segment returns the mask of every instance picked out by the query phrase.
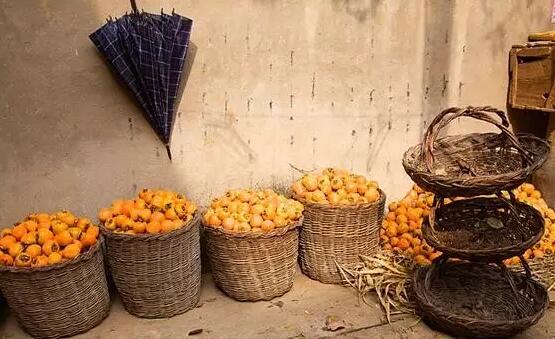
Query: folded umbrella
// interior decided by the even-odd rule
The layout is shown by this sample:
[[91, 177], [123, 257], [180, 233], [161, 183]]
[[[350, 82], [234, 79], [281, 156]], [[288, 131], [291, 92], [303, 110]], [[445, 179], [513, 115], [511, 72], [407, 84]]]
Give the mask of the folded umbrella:
[[121, 81], [128, 88], [144, 111], [145, 116], [166, 147], [168, 155], [171, 161], [170, 141], [172, 128], [175, 118], [175, 108], [192, 26], [192, 20], [172, 12], [172, 14], [153, 14], [138, 11], [134, 0], [130, 0], [134, 12], [115, 19], [108, 19], [107, 23], [88, 36], [107, 61], [111, 68]]

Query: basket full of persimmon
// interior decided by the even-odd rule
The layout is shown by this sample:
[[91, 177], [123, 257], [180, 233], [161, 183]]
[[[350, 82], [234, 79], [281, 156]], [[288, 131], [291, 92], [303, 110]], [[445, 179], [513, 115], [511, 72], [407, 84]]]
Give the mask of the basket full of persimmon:
[[0, 289], [21, 326], [32, 336], [44, 338], [70, 336], [87, 331], [101, 322], [109, 313], [110, 301], [104, 267], [102, 248], [103, 239], [99, 234], [99, 228], [87, 218], [77, 217], [69, 211], [61, 211], [53, 214], [43, 213], [31, 214], [11, 227], [2, 229], [0, 236]]
[[113, 201], [110, 207], [102, 208], [98, 214], [101, 230], [106, 239], [106, 252], [108, 264], [117, 290], [127, 311], [135, 316], [147, 318], [168, 318], [185, 312], [195, 307], [199, 300], [201, 275], [199, 228], [199, 217], [196, 205], [181, 194], [169, 191], [144, 189], [133, 199]]
[[385, 201], [385, 195], [376, 182], [343, 169], [327, 168], [319, 172], [306, 173], [292, 185], [293, 196], [305, 205], [304, 221], [299, 240], [299, 260], [302, 271], [311, 278], [326, 283], [341, 283], [343, 280], [336, 264], [348, 265], [359, 261], [359, 255], [373, 255], [379, 247], [379, 231], [383, 217], [383, 212]]
[[298, 244], [298, 228], [302, 222], [303, 205], [297, 201], [293, 200], [268, 189], [269, 190], [231, 190], [224, 195], [213, 200], [203, 216], [203, 227], [206, 240], [206, 247], [215, 283], [227, 295], [237, 300], [246, 301], [269, 300], [282, 295], [292, 288], [296, 265]]

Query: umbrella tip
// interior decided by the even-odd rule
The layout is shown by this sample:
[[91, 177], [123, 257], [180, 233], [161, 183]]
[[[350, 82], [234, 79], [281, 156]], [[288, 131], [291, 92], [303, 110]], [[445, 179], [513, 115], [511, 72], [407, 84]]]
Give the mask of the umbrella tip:
[[171, 163], [172, 160], [172, 156], [171, 151], [169, 144], [167, 144], [165, 145], [168, 157]]

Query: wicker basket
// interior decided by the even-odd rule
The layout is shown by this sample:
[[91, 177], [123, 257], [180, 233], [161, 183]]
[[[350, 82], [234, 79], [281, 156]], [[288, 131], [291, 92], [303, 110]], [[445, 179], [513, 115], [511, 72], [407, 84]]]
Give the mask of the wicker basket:
[[10, 307], [22, 327], [34, 337], [53, 338], [70, 336], [85, 332], [99, 324], [108, 314], [110, 307], [110, 301], [104, 267], [102, 248], [102, 236], [98, 242], [87, 251], [76, 258], [59, 264], [36, 268], [0, 267], [0, 288]]
[[[499, 262], [505, 259], [520, 255], [540, 240], [544, 231], [544, 220], [540, 213], [532, 206], [516, 201], [511, 205], [499, 198], [479, 197], [456, 201], [431, 210], [430, 216], [424, 223], [422, 229], [422, 235], [429, 245], [451, 257], [475, 261], [490, 262]], [[483, 223], [489, 216], [501, 221], [501, 228], [495, 228]]]
[[[531, 270], [532, 277], [541, 283], [545, 287], [549, 290], [555, 289], [555, 255], [546, 255], [545, 257], [539, 258], [535, 258], [527, 262]], [[520, 273], [524, 273], [525, 272], [523, 267], [519, 265], [509, 267], [513, 270]]]
[[286, 293], [292, 288], [296, 268], [298, 243], [298, 233], [297, 229], [302, 223], [302, 219], [296, 223], [276, 229], [267, 233], [232, 233], [223, 229], [207, 226], [203, 227], [206, 238], [208, 255], [214, 280], [217, 286], [226, 294], [235, 300], [244, 301], [270, 300]]
[[416, 270], [413, 280], [413, 287], [418, 308], [424, 317], [431, 325], [456, 337], [508, 337], [516, 334], [526, 329], [534, 324], [541, 318], [548, 306], [549, 301], [546, 289], [536, 282], [521, 274], [511, 274], [512, 278], [516, 285], [516, 291], [512, 289], [506, 277], [499, 268], [484, 263], [457, 263], [435, 264]]
[[138, 317], [151, 318], [168, 318], [185, 312], [195, 307], [200, 299], [201, 269], [199, 231], [199, 212], [185, 225], [181, 228], [166, 234], [150, 234], [134, 235], [111, 232], [101, 225], [101, 229], [107, 240], [107, 258], [112, 276], [125, 308], [130, 313]]
[[371, 255], [377, 252], [379, 245], [379, 230], [382, 223], [386, 196], [384, 192], [379, 190], [380, 196], [379, 200], [373, 203], [353, 205], [328, 205], [303, 202], [305, 206], [304, 216], [305, 220], [300, 232], [299, 245], [299, 259], [301, 268], [304, 274], [323, 283], [338, 284], [344, 283], [337, 264], [345, 266], [359, 262], [359, 255]]
[[[491, 107], [470, 107], [463, 108], [449, 108], [437, 115], [427, 129], [423, 143], [410, 148], [403, 156], [403, 165], [407, 173], [420, 187], [445, 197], [454, 196], [463, 196], [467, 197], [490, 194], [504, 190], [510, 190], [525, 182], [529, 175], [540, 167], [546, 160], [550, 148], [547, 142], [531, 135], [521, 135], [515, 136], [509, 129], [509, 124], [505, 113]], [[439, 133], [449, 122], [460, 117], [468, 117], [488, 122], [499, 128], [502, 133], [477, 133], [444, 137], [437, 139]], [[501, 122], [497, 121], [495, 117], [499, 118]]]

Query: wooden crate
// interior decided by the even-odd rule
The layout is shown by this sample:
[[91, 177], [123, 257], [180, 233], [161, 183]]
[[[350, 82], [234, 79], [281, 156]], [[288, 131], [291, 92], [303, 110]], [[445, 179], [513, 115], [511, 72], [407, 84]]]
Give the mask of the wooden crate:
[[553, 85], [555, 78], [555, 42], [538, 42], [513, 46], [509, 54], [509, 81], [507, 101], [507, 110], [514, 131], [518, 133], [530, 133], [542, 138], [546, 138], [553, 146], [545, 164], [538, 172], [533, 175], [532, 182], [537, 185], [543, 193], [548, 205], [555, 207], [555, 89]]
[[555, 43], [550, 42], [546, 43], [530, 43], [526, 45], [516, 45], [512, 47], [509, 56], [509, 76], [508, 107], [516, 109], [531, 109], [546, 112], [555, 112], [555, 87], [552, 85], [555, 77]]

